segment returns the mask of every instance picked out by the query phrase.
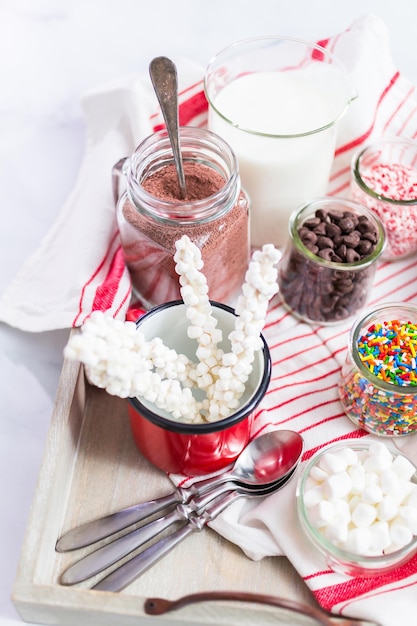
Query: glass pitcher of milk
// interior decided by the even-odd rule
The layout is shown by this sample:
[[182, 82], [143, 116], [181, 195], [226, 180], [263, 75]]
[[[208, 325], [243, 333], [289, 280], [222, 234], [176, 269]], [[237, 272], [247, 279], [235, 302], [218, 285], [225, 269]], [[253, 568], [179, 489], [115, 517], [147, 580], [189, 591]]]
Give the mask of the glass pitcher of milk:
[[210, 62], [205, 75], [204, 86], [209, 105], [208, 127], [226, 140], [233, 149], [238, 159], [242, 183], [251, 198], [252, 207], [251, 222], [251, 244], [257, 247], [270, 242], [282, 248], [287, 238], [289, 218], [293, 210], [303, 203], [326, 194], [335, 151], [337, 124], [357, 95], [342, 64], [323, 47], [297, 39], [282, 37], [260, 37], [237, 42], [222, 51]]

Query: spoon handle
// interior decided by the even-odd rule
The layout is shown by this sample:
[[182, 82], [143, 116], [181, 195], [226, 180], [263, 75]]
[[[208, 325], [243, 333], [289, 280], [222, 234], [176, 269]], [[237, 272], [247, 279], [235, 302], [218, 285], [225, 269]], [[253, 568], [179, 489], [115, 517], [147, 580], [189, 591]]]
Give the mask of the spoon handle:
[[181, 507], [187, 505], [178, 505], [180, 506], [166, 515], [122, 536], [107, 544], [95, 550], [71, 565], [63, 572], [60, 578], [60, 583], [64, 585], [73, 585], [92, 577], [101, 572], [144, 544], [176, 522], [181, 521], [187, 518], [181, 511]]
[[63, 534], [58, 540], [55, 547], [56, 551], [61, 552], [69, 551], [90, 545], [115, 533], [160, 511], [165, 508], [175, 505], [181, 501], [181, 497], [180, 492], [176, 490], [172, 493], [157, 499], [137, 504], [126, 508], [111, 514], [76, 527]]
[[62, 574], [59, 582], [64, 585], [73, 585], [92, 577], [101, 572], [141, 546], [176, 522], [187, 520], [196, 512], [201, 510], [225, 492], [233, 489], [233, 484], [225, 483], [196, 498], [191, 498], [187, 504], [179, 503], [175, 509], [166, 515], [156, 519], [118, 538], [95, 550], [68, 567]]
[[176, 66], [169, 58], [161, 56], [153, 59], [150, 64], [149, 69], [151, 80], [160, 105], [170, 139], [173, 152], [174, 161], [177, 171], [181, 195], [182, 200], [186, 197], [186, 188], [182, 160], [179, 136], [178, 95], [178, 83]]
[[168, 536], [161, 539], [110, 573], [91, 589], [99, 590], [117, 592], [122, 590], [150, 568], [194, 531], [201, 531], [207, 523], [213, 520], [235, 500], [242, 495], [240, 492], [233, 491], [220, 498], [220, 499], [204, 511], [201, 515], [191, 514], [187, 523], [176, 531]]
[[187, 488], [178, 488], [172, 493], [157, 499], [133, 505], [106, 516], [88, 522], [66, 532], [58, 540], [55, 547], [57, 552], [70, 551], [85, 547], [104, 539], [171, 506], [181, 503], [186, 504], [191, 497], [206, 494], [197, 508], [203, 507], [208, 499], [210, 500], [224, 492], [224, 489], [212, 496], [212, 489], [228, 480], [226, 476], [216, 476], [210, 479], [196, 480]]

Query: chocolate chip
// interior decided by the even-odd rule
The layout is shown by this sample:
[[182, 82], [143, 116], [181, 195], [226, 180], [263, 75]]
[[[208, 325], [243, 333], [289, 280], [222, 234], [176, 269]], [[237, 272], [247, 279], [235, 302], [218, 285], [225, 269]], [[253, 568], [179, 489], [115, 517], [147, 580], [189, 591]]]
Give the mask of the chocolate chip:
[[317, 234], [307, 228], [303, 227], [299, 230], [299, 235], [302, 242], [306, 244], [308, 242], [315, 244], [317, 241]]
[[330, 238], [326, 236], [319, 235], [317, 238], [317, 245], [320, 250], [327, 248], [329, 248], [333, 251], [334, 245], [333, 240]]
[[325, 222], [321, 222], [321, 223], [317, 225], [314, 227], [313, 232], [317, 234], [318, 235], [326, 235], [326, 224]]
[[326, 223], [326, 235], [334, 240], [337, 237], [341, 235], [341, 229], [337, 224], [330, 222], [331, 223]]
[[318, 209], [316, 212], [316, 217], [319, 217], [322, 222], [326, 222], [329, 221], [329, 216], [328, 211], [327, 211], [323, 209]]
[[367, 231], [362, 235], [362, 239], [368, 240], [375, 244], [378, 242], [378, 235], [376, 231]]
[[343, 234], [348, 234], [354, 230], [355, 228], [355, 224], [354, 220], [350, 217], [343, 217], [338, 223], [338, 224]]
[[359, 254], [362, 257], [368, 255], [373, 251], [374, 247], [372, 243], [368, 240], [362, 239], [359, 243], [356, 249], [356, 250]]
[[334, 256], [334, 253], [333, 248], [329, 247], [321, 249], [320, 249], [317, 255], [318, 256], [323, 259], [328, 261], [332, 261]]
[[353, 263], [357, 262], [361, 259], [361, 255], [355, 250], [352, 248], [348, 248], [346, 254], [346, 262], [349, 263]]
[[318, 217], [313, 217], [315, 218], [310, 218], [303, 223], [303, 227], [304, 226], [312, 230], [313, 228], [321, 223], [321, 219]]
[[350, 248], [356, 248], [360, 242], [361, 240], [361, 234], [356, 230], [351, 231], [349, 234], [344, 236], [344, 240], [343, 240], [345, 245]]
[[336, 254], [343, 260], [345, 260], [346, 257], [347, 247], [344, 242], [338, 247], [336, 249]]

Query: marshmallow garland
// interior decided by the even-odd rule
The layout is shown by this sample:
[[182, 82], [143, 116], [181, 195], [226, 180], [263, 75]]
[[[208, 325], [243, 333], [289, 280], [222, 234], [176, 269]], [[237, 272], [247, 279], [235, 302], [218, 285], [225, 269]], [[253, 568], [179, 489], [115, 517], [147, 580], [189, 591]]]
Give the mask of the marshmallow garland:
[[307, 517], [310, 524], [322, 534], [324, 538], [340, 549], [362, 556], [382, 556], [401, 549], [411, 542], [417, 533], [417, 485], [412, 479], [416, 471], [415, 467], [404, 455], [393, 456], [384, 443], [376, 442], [370, 444], [367, 449], [357, 450], [348, 447], [324, 453], [312, 467], [305, 482], [303, 499]]
[[[100, 311], [94, 311], [81, 328], [81, 333], [72, 336], [64, 350], [64, 357], [84, 363], [87, 378], [91, 384], [105, 389], [108, 393], [122, 397], [139, 397], [151, 402], [177, 420], [193, 423], [223, 419], [231, 414], [238, 406], [252, 368], [255, 352], [262, 348], [261, 333], [265, 322], [269, 300], [277, 291], [277, 265], [280, 255], [271, 243], [253, 253], [237, 305], [234, 330], [228, 336], [231, 348], [227, 353], [220, 346], [224, 336], [218, 326], [208, 295], [208, 284], [202, 271], [203, 265], [200, 249], [185, 235], [176, 243], [175, 268], [179, 276], [180, 290], [190, 324], [187, 331], [190, 338], [196, 340], [196, 362], [166, 346], [160, 338], [147, 341], [134, 322], [121, 322]], [[204, 390], [205, 398], [197, 401], [192, 390]]]

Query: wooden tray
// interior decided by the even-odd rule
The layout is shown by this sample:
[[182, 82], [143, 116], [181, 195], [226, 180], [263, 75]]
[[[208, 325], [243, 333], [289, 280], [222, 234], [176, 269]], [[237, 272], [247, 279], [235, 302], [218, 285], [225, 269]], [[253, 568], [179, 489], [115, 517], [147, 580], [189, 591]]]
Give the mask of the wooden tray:
[[312, 595], [285, 557], [272, 557], [255, 563], [245, 556], [240, 549], [207, 527], [200, 533], [194, 533], [134, 583], [120, 593], [93, 591], [84, 583], [72, 588], [59, 585], [59, 576], [66, 566], [90, 549], [61, 554], [55, 552], [56, 539], [66, 530], [134, 503], [167, 494], [172, 490], [172, 484], [166, 476], [147, 462], [139, 453], [133, 442], [128, 421], [125, 401], [89, 385], [85, 380], [82, 368], [72, 362], [64, 362], [47, 441], [13, 592], [13, 601], [22, 619], [29, 622], [74, 626], [78, 624], [123, 626], [160, 624], [201, 626], [211, 624], [234, 626], [277, 623], [274, 608], [257, 605], [222, 602], [195, 604], [159, 617], [147, 616], [143, 610], [144, 600], [149, 597], [163, 597], [171, 599], [201, 591], [226, 590], [254, 592], [296, 599], [314, 605]]

